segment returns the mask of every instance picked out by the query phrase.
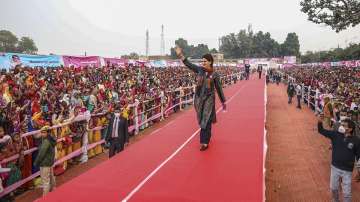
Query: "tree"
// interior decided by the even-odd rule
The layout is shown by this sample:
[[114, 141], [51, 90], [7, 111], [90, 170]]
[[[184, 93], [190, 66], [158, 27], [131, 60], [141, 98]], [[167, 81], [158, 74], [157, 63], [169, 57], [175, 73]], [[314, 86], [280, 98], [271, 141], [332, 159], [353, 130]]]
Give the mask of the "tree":
[[312, 51], [307, 51], [306, 53], [301, 56], [301, 62], [304, 63], [312, 63], [312, 62], [317, 60], [317, 59], [315, 55]]
[[0, 30], [0, 52], [16, 52], [17, 48], [16, 46], [18, 42], [18, 38], [11, 32], [6, 30]]
[[139, 55], [137, 53], [133, 52], [131, 54], [130, 52], [129, 58], [132, 59], [139, 59]]
[[219, 52], [214, 48], [210, 50], [211, 55], [212, 54], [215, 54]]
[[179, 38], [179, 39], [175, 41], [175, 45], [179, 46], [180, 48], [185, 49], [189, 46], [187, 40], [183, 39], [184, 38]]
[[19, 41], [16, 35], [15, 35], [11, 32], [7, 30], [0, 30], [0, 52], [14, 52], [18, 53], [35, 54], [38, 50], [36, 46], [34, 41], [29, 37], [22, 37]]
[[271, 37], [270, 33], [268, 32], [264, 34], [262, 31], [260, 31], [254, 35], [253, 40], [254, 45], [253, 46], [253, 51], [252, 55], [255, 57], [276, 57], [280, 55], [279, 44], [273, 39]]
[[298, 37], [296, 33], [288, 33], [288, 34], [285, 41], [281, 46], [281, 52], [283, 56], [300, 56], [300, 46]]
[[29, 54], [36, 54], [36, 53], [38, 50], [34, 42], [31, 38], [27, 37], [22, 37], [18, 43], [18, 47], [17, 48], [19, 52]]
[[351, 44], [346, 48], [343, 50], [342, 56], [343, 60], [359, 60], [360, 58], [360, 43], [358, 44]]
[[302, 0], [300, 3], [302, 12], [308, 15], [308, 20], [313, 22], [317, 24], [324, 24], [330, 27], [337, 32], [344, 30], [351, 26], [354, 27], [360, 23], [360, 0]]
[[241, 52], [237, 38], [237, 36], [233, 33], [230, 34], [222, 37], [221, 38], [221, 43], [220, 50], [224, 55], [225, 58], [236, 58], [240, 56]]
[[303, 63], [324, 62], [335, 62], [345, 60], [359, 60], [360, 58], [360, 43], [358, 44], [351, 44], [347, 47], [345, 49], [339, 48], [332, 49], [327, 51], [322, 51], [314, 52], [308, 51], [304, 54], [301, 57], [301, 62]]
[[[184, 38], [180, 38], [175, 41], [175, 45], [178, 46], [183, 49], [184, 54], [189, 55], [191, 51], [189, 46], [187, 40], [183, 39]], [[176, 53], [175, 52], [175, 48], [171, 48], [171, 57], [174, 59], [178, 58], [177, 57]]]
[[250, 25], [246, 31], [245, 29], [238, 31], [240, 32], [236, 34], [232, 33], [228, 35], [221, 37], [221, 42], [220, 50], [224, 55], [224, 57], [229, 58], [239, 58], [260, 57], [276, 57], [280, 56], [281, 52], [279, 43], [274, 40], [268, 32], [264, 33], [260, 31], [256, 33], [253, 32]]
[[199, 45], [193, 48], [193, 52], [192, 57], [198, 59], [199, 59], [204, 55], [208, 53], [210, 53], [210, 51], [207, 45], [203, 44], [197, 44]]
[[245, 31], [247, 30], [240, 30], [238, 34], [237, 33], [237, 38], [240, 50], [240, 55], [237, 56], [240, 58], [251, 57], [253, 48], [254, 48], [253, 32], [251, 26], [248, 27], [248, 32]]
[[175, 48], [171, 48], [170, 51], [170, 55], [172, 59], [177, 59], [177, 54], [176, 56]]
[[265, 36], [262, 31], [260, 31], [254, 35], [254, 42], [253, 57], [268, 57], [268, 55], [264, 47], [264, 43], [266, 39], [265, 40]]
[[[197, 59], [199, 59], [205, 54], [211, 52], [206, 44], [198, 44], [197, 46], [191, 45], [188, 44], [187, 40], [183, 39], [184, 38], [179, 38], [179, 39], [175, 41], [176, 46], [178, 46], [183, 49], [184, 54], [189, 57]], [[171, 57], [175, 59], [177, 56], [175, 52], [175, 48], [171, 48]]]
[[122, 55], [121, 58], [124, 59], [139, 59], [139, 55], [137, 53], [133, 52], [132, 52], [128, 55]]

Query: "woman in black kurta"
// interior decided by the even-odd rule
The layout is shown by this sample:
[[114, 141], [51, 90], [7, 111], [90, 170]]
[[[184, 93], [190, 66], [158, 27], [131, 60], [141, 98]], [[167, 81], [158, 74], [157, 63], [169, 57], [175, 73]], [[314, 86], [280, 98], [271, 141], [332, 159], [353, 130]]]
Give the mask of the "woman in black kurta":
[[207, 150], [211, 136], [211, 124], [216, 121], [215, 100], [215, 88], [222, 104], [224, 110], [226, 109], [225, 100], [221, 84], [220, 77], [218, 73], [214, 71], [213, 64], [213, 58], [211, 54], [205, 54], [203, 57], [202, 66], [198, 66], [189, 62], [187, 58], [186, 59], [180, 47], [176, 47], [176, 52], [178, 56], [182, 60], [186, 67], [187, 67], [197, 74], [197, 84], [195, 92], [195, 98], [194, 103], [197, 116], [198, 123], [201, 129], [200, 134], [200, 143], [201, 145], [200, 150], [202, 151]]

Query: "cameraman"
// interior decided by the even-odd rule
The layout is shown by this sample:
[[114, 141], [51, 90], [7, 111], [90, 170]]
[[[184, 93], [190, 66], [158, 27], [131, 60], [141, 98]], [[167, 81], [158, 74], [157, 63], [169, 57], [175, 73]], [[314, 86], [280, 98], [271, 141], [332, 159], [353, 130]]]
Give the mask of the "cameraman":
[[342, 187], [344, 202], [350, 202], [352, 197], [351, 190], [352, 173], [354, 166], [355, 159], [358, 160], [360, 155], [360, 141], [354, 134], [355, 125], [353, 121], [346, 119], [343, 121], [337, 131], [327, 130], [323, 128], [323, 123], [324, 119], [322, 114], [318, 121], [318, 132], [331, 140], [332, 148], [331, 176], [330, 182], [330, 186], [332, 197], [332, 201], [339, 201], [339, 184], [341, 179], [342, 183]]

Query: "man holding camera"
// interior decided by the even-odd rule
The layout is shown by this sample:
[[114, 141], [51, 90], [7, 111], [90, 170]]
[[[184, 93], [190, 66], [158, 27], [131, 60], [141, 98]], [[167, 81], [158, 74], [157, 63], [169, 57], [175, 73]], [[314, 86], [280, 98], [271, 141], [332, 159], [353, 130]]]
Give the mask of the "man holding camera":
[[322, 114], [318, 121], [318, 132], [331, 140], [332, 148], [331, 176], [330, 181], [330, 186], [332, 197], [332, 201], [339, 201], [339, 184], [341, 179], [342, 183], [343, 201], [346, 202], [351, 202], [352, 195], [351, 192], [352, 172], [354, 167], [355, 159], [359, 161], [360, 153], [360, 140], [354, 135], [355, 123], [349, 119], [342, 121], [337, 131], [329, 130], [324, 129], [323, 124], [324, 119]]

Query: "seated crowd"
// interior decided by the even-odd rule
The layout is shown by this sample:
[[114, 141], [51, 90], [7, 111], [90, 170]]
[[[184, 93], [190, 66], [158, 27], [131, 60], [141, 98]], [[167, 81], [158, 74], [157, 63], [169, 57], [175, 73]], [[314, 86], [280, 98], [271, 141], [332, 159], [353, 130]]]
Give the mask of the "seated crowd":
[[[38, 172], [40, 168], [33, 164], [39, 152], [35, 149], [28, 151], [41, 145], [41, 133], [23, 136], [23, 134], [53, 126], [63, 124], [63, 126], [55, 128], [50, 128], [50, 133], [57, 138], [55, 155], [56, 161], [81, 148], [83, 144], [83, 135], [86, 131], [88, 138], [88, 144], [99, 142], [104, 138], [109, 117], [115, 106], [121, 106], [123, 116], [128, 120], [128, 126], [134, 126], [134, 119], [140, 123], [160, 112], [161, 108], [156, 106], [162, 105], [165, 110], [179, 102], [179, 95], [183, 99], [192, 98], [195, 81], [194, 73], [183, 67], [176, 67], [156, 68], [136, 67], [116, 68], [118, 67], [82, 68], [67, 67], [47, 68], [40, 67], [34, 68], [17, 66], [9, 71], [0, 71], [0, 194], [7, 187]], [[239, 78], [227, 76], [240, 72], [237, 67], [218, 67], [217, 70], [223, 78], [222, 82], [225, 86], [235, 82]], [[70, 165], [85, 161], [80, 156], [62, 162], [54, 167], [55, 175], [62, 174]], [[100, 144], [87, 152], [88, 158], [103, 153], [106, 144]], [[32, 180], [19, 187], [16, 191], [26, 190], [34, 186], [34, 181]], [[90, 112], [91, 116], [90, 120], [77, 120], [78, 115]], [[140, 126], [139, 129], [143, 129], [160, 120], [160, 117]], [[131, 107], [134, 103], [138, 103], [136, 108]], [[135, 109], [139, 118], [135, 119]], [[90, 130], [97, 127], [102, 130]], [[178, 111], [177, 107], [170, 111]]]

